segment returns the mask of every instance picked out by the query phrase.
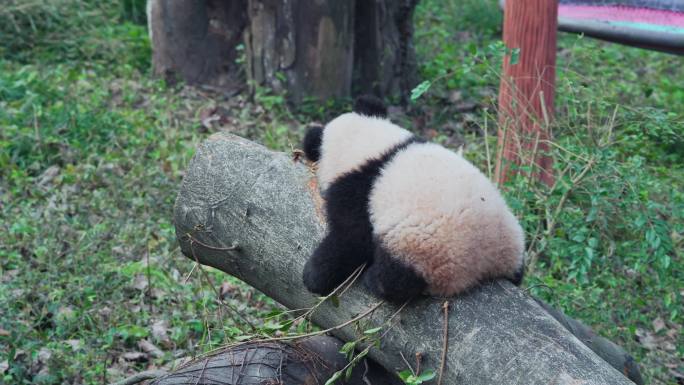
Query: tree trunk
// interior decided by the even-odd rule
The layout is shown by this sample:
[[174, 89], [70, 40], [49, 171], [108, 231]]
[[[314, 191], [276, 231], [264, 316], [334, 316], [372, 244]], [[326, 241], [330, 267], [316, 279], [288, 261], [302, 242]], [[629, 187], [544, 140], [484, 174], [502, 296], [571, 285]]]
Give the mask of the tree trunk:
[[[192, 84], [204, 84], [219, 88], [233, 90], [247, 80], [251, 86], [264, 86], [279, 93], [286, 92], [289, 100], [296, 103], [309, 97], [321, 100], [370, 93], [383, 97], [397, 97], [405, 101], [412, 87], [417, 83], [415, 54], [412, 41], [413, 33], [412, 15], [418, 0], [308, 1], [241, 0], [231, 1], [208, 0], [198, 1], [148, 0], [148, 17], [152, 43], [154, 72], [172, 81], [182, 80]], [[244, 41], [245, 52], [241, 52], [237, 46]], [[243, 64], [236, 63], [245, 55]]]
[[234, 0], [228, 1], [210, 0], [177, 1], [169, 0], [147, 0], [148, 24], [153, 50], [152, 60], [154, 73], [172, 83], [178, 80], [182, 80], [190, 84], [203, 84], [226, 90], [233, 90], [242, 84], [244, 76], [236, 62], [238, 55], [237, 45], [242, 41], [242, 32], [247, 21], [246, 8], [246, 0]]
[[[423, 298], [414, 301], [401, 310], [389, 304], [382, 304], [356, 284], [339, 297], [339, 301], [326, 301], [310, 317], [323, 328], [333, 328], [364, 313], [369, 313], [361, 330], [384, 325], [382, 347], [370, 349], [370, 357], [391, 372], [407, 369], [403, 359], [421, 353], [423, 368], [438, 371], [444, 364], [444, 384], [603, 384], [630, 384], [629, 380], [590, 350], [528, 296], [507, 281], [495, 281], [449, 301], [445, 317], [444, 300]], [[274, 153], [255, 143], [228, 134], [215, 134], [200, 147], [189, 166], [176, 202], [174, 220], [182, 252], [190, 258], [238, 277], [291, 309], [311, 308], [319, 299], [307, 292], [302, 283], [301, 275], [305, 261], [324, 234], [325, 224], [321, 198], [312, 171], [283, 153]], [[360, 337], [360, 331], [351, 324], [331, 331], [341, 340], [354, 341]], [[447, 343], [442, 337], [445, 330], [449, 333]], [[236, 246], [232, 251], [216, 249]]]
[[302, 0], [281, 1], [265, 0], [248, 0], [249, 23], [245, 36], [247, 52], [247, 71], [249, 79], [257, 84], [267, 86], [278, 92], [287, 91], [291, 100], [300, 101], [306, 96], [312, 96], [323, 99], [350, 95], [353, 52], [353, 2], [329, 0], [315, 2]]
[[500, 149], [497, 159], [495, 176], [498, 182], [503, 183], [509, 174], [511, 165], [534, 165], [535, 169], [531, 171], [532, 175], [551, 187], [554, 181], [552, 166], [552, 159], [548, 154], [549, 122], [553, 115], [553, 108], [555, 87], [556, 35], [558, 0], [508, 0], [505, 2], [503, 39], [507, 49], [512, 51], [505, 56], [499, 94], [499, 123], [498, 140]]
[[404, 105], [407, 101], [411, 90], [417, 83], [417, 66], [413, 41], [413, 16], [418, 0], [402, 0], [398, 1], [380, 0], [356, 1], [355, 16], [353, 95], [368, 94], [373, 94], [380, 97], [393, 96], [398, 96]]

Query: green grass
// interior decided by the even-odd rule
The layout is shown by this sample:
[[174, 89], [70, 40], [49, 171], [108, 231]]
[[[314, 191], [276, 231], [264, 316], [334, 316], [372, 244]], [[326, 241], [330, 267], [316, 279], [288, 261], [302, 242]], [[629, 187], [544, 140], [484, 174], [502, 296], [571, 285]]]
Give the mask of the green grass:
[[[245, 323], [219, 311], [214, 291], [191, 262], [179, 254], [171, 221], [173, 202], [184, 171], [198, 143], [209, 134], [201, 122], [202, 112], [217, 106], [229, 110], [229, 130], [283, 151], [296, 147], [305, 125], [312, 120], [324, 121], [346, 104], [336, 102], [323, 106], [310, 102], [293, 111], [286, 106], [283, 97], [260, 89], [252, 103], [243, 96], [224, 101], [188, 88], [170, 88], [150, 75], [148, 34], [140, 23], [141, 2], [102, 3], [54, 0], [46, 2], [12, 2], [0, 12], [0, 231], [0, 350], [0, 368], [7, 364], [1, 383], [99, 383], [116, 380], [148, 367], [171, 365], [180, 357], [195, 355], [250, 332]], [[676, 383], [666, 364], [682, 372], [683, 347], [681, 329], [672, 338], [666, 335], [684, 322], [681, 306], [684, 277], [684, 68], [680, 57], [609, 44], [571, 35], [560, 35], [554, 154], [561, 182], [551, 191], [519, 177], [502, 187], [526, 228], [533, 266], [526, 282], [531, 291], [634, 353], [650, 383]], [[493, 2], [424, 0], [417, 11], [416, 34], [421, 76], [434, 83], [405, 120], [416, 131], [452, 147], [465, 142], [465, 155], [486, 170], [486, 142], [494, 152], [495, 107], [501, 49], [498, 44], [501, 18]], [[278, 309], [271, 300], [222, 273], [207, 269], [213, 282], [227, 289], [225, 300], [268, 333], [274, 323], [264, 319]], [[164, 355], [146, 362], [124, 360], [123, 353], [139, 351], [139, 342], [147, 340], [162, 348]], [[674, 343], [675, 347], [648, 346], [636, 336], [646, 331]], [[465, 113], [456, 112], [454, 104], [472, 101], [477, 107]], [[592, 165], [581, 180], [573, 182], [590, 160]], [[655, 320], [664, 320], [665, 329], [654, 331]]]
[[[552, 153], [559, 182], [554, 189], [539, 187], [522, 175], [503, 186], [509, 202], [522, 220], [530, 247], [529, 259], [533, 261], [526, 283], [532, 293], [580, 320], [624, 347], [637, 358], [649, 383], [677, 383], [668, 366], [682, 373], [684, 352], [683, 315], [684, 277], [684, 84], [684, 68], [681, 57], [617, 45], [569, 34], [559, 34], [556, 104], [556, 120], [551, 126], [556, 141]], [[425, 2], [418, 8], [417, 37], [427, 39], [418, 45], [424, 79], [436, 80], [420, 102], [437, 108], [426, 128], [438, 130], [437, 140], [466, 144], [465, 155], [485, 169], [488, 165], [483, 141], [495, 149], [495, 112], [501, 53], [499, 43], [500, 25], [495, 2], [466, 1], [449, 3]], [[474, 113], [458, 114], [447, 99], [455, 91], [480, 106]], [[663, 340], [655, 347], [642, 337], [650, 333]], [[575, 180], [591, 161], [591, 166], [580, 180]], [[667, 325], [663, 330], [654, 330], [662, 319]], [[478, 20], [472, 13], [490, 15]], [[482, 138], [485, 126], [490, 136]]]

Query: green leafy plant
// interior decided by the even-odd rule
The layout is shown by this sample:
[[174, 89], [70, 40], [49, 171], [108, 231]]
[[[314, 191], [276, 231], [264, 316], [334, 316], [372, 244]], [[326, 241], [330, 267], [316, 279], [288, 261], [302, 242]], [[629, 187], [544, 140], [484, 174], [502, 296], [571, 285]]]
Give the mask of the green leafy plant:
[[436, 377], [436, 373], [431, 370], [427, 370], [420, 374], [416, 375], [412, 371], [408, 369], [397, 373], [400, 378], [405, 384], [410, 385], [419, 385], [423, 383], [431, 380]]

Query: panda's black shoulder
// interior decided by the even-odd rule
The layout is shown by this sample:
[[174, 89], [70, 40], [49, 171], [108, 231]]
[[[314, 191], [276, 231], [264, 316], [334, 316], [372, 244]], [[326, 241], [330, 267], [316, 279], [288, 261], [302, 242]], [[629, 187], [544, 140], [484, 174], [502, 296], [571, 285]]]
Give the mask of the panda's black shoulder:
[[372, 95], [363, 95], [356, 98], [354, 102], [353, 108], [353, 112], [362, 115], [371, 117], [387, 118], [387, 107], [384, 102], [380, 99]]

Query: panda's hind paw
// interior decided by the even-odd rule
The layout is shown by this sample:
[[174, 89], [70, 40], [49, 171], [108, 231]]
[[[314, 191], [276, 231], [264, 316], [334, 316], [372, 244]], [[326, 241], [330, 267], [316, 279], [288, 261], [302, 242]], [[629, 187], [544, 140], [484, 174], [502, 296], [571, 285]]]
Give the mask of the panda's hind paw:
[[330, 294], [335, 287], [330, 287], [329, 280], [322, 277], [321, 273], [316, 271], [307, 264], [305, 267], [303, 275], [303, 282], [308, 291], [315, 294], [324, 296]]
[[514, 285], [519, 286], [520, 286], [523, 280], [524, 276], [525, 267], [522, 265], [514, 272], [512, 277], [509, 279]]

